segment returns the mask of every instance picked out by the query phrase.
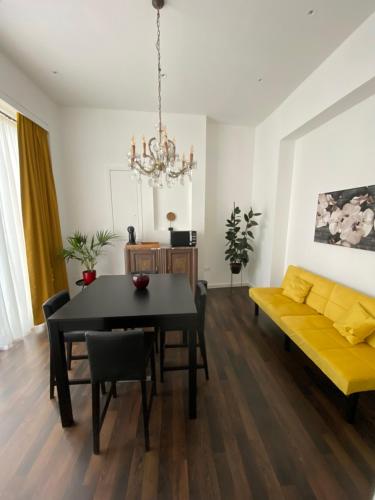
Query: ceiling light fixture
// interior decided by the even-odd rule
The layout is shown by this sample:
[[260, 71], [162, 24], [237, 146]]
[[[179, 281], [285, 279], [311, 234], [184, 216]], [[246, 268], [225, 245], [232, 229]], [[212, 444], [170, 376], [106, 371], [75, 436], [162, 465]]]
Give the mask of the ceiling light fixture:
[[196, 167], [194, 156], [193, 146], [191, 147], [188, 160], [184, 154], [180, 157], [176, 150], [176, 140], [168, 138], [166, 127], [162, 126], [161, 105], [161, 79], [164, 75], [161, 69], [160, 28], [160, 10], [164, 5], [164, 0], [152, 0], [152, 5], [157, 11], [156, 21], [157, 33], [156, 47], [157, 51], [158, 91], [158, 115], [157, 134], [146, 142], [145, 136], [142, 139], [142, 153], [137, 155], [134, 135], [131, 140], [130, 150], [128, 154], [128, 161], [134, 177], [140, 182], [142, 182], [142, 176], [148, 176], [150, 186], [162, 188], [165, 184], [169, 187], [175, 184], [179, 178], [182, 185], [184, 182], [185, 175], [191, 180], [192, 176], [192, 172]]
[[307, 15], [310, 16], [314, 15], [315, 14], [315, 10], [313, 9], [309, 9], [311, 10], [307, 11]]

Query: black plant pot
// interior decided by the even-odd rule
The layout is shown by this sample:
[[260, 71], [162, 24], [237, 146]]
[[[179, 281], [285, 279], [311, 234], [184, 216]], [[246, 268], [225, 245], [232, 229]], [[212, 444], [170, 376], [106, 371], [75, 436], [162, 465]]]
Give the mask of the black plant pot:
[[234, 262], [230, 263], [230, 268], [232, 273], [235, 274], [239, 274], [241, 270], [242, 265], [241, 263], [237, 263]]

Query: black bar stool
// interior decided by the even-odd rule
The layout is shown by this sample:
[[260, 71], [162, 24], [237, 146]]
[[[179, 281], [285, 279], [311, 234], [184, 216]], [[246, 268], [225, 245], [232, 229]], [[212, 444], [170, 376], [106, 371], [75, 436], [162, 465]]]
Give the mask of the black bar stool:
[[[197, 329], [198, 341], [199, 341], [198, 346], [200, 348], [203, 364], [197, 364], [197, 368], [202, 368], [205, 370], [205, 374], [207, 381], [209, 378], [208, 365], [206, 347], [204, 330], [205, 324], [205, 315], [207, 291], [207, 281], [199, 280], [196, 286], [195, 297], [195, 301], [198, 314], [198, 325]], [[165, 348], [187, 348], [186, 332], [183, 332], [183, 342], [179, 344], [172, 344], [166, 343], [166, 330], [160, 330], [160, 378], [163, 383], [164, 379], [164, 371], [171, 371], [189, 369], [188, 365], [183, 365], [175, 366], [169, 365], [165, 366], [164, 362], [165, 356]]]
[[[154, 342], [153, 335], [145, 333], [141, 330], [129, 330], [125, 332], [86, 332], [86, 339], [91, 374], [92, 398], [93, 453], [98, 455], [100, 451], [100, 431], [112, 396], [116, 397], [116, 381], [140, 381], [142, 401], [145, 444], [145, 450], [149, 451], [149, 419], [153, 397], [156, 393], [155, 359], [154, 352]], [[102, 413], [100, 409], [100, 393], [99, 389], [100, 383], [111, 382], [111, 388], [107, 396]], [[152, 385], [151, 394], [148, 403], [146, 386], [147, 378], [147, 369], [150, 363], [151, 369], [151, 381]]]
[[[44, 303], [42, 307], [48, 330], [48, 334], [49, 336], [48, 318], [64, 305], [70, 301], [70, 296], [68, 290], [64, 290], [59, 292], [51, 297]], [[72, 356], [72, 350], [73, 342], [85, 342], [85, 332], [82, 331], [64, 332], [64, 340], [66, 344], [67, 352], [67, 365], [69, 370], [71, 367], [71, 359], [87, 359], [87, 355]], [[52, 358], [50, 353], [50, 399], [54, 399], [54, 388], [56, 384]], [[89, 384], [91, 379], [70, 379], [69, 382], [70, 385], [85, 384]]]

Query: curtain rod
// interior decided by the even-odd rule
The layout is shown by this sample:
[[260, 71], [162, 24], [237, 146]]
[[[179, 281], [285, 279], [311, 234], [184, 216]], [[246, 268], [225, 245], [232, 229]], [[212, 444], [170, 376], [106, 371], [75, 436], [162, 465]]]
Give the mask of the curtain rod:
[[18, 121], [15, 119], [11, 116], [0, 110], [0, 114], [12, 121], [14, 122]]

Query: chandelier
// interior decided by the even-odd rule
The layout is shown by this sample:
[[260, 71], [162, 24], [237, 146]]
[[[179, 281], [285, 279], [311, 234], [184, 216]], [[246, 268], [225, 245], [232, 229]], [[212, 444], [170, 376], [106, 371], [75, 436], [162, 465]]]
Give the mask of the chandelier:
[[162, 126], [161, 105], [161, 81], [162, 77], [161, 62], [160, 37], [160, 10], [164, 4], [164, 0], [153, 0], [152, 3], [157, 11], [156, 21], [157, 33], [156, 49], [157, 53], [158, 89], [158, 123], [156, 127], [157, 132], [155, 137], [150, 138], [147, 142], [143, 135], [141, 152], [137, 153], [134, 135], [131, 140], [130, 150], [128, 154], [128, 161], [134, 177], [141, 183], [143, 175], [149, 177], [149, 186], [162, 188], [166, 184], [169, 188], [179, 180], [184, 185], [184, 178], [188, 177], [191, 182], [192, 172], [196, 167], [196, 163], [194, 159], [193, 145], [187, 158], [183, 153], [182, 158], [176, 151], [176, 140], [168, 137], [166, 127]]

